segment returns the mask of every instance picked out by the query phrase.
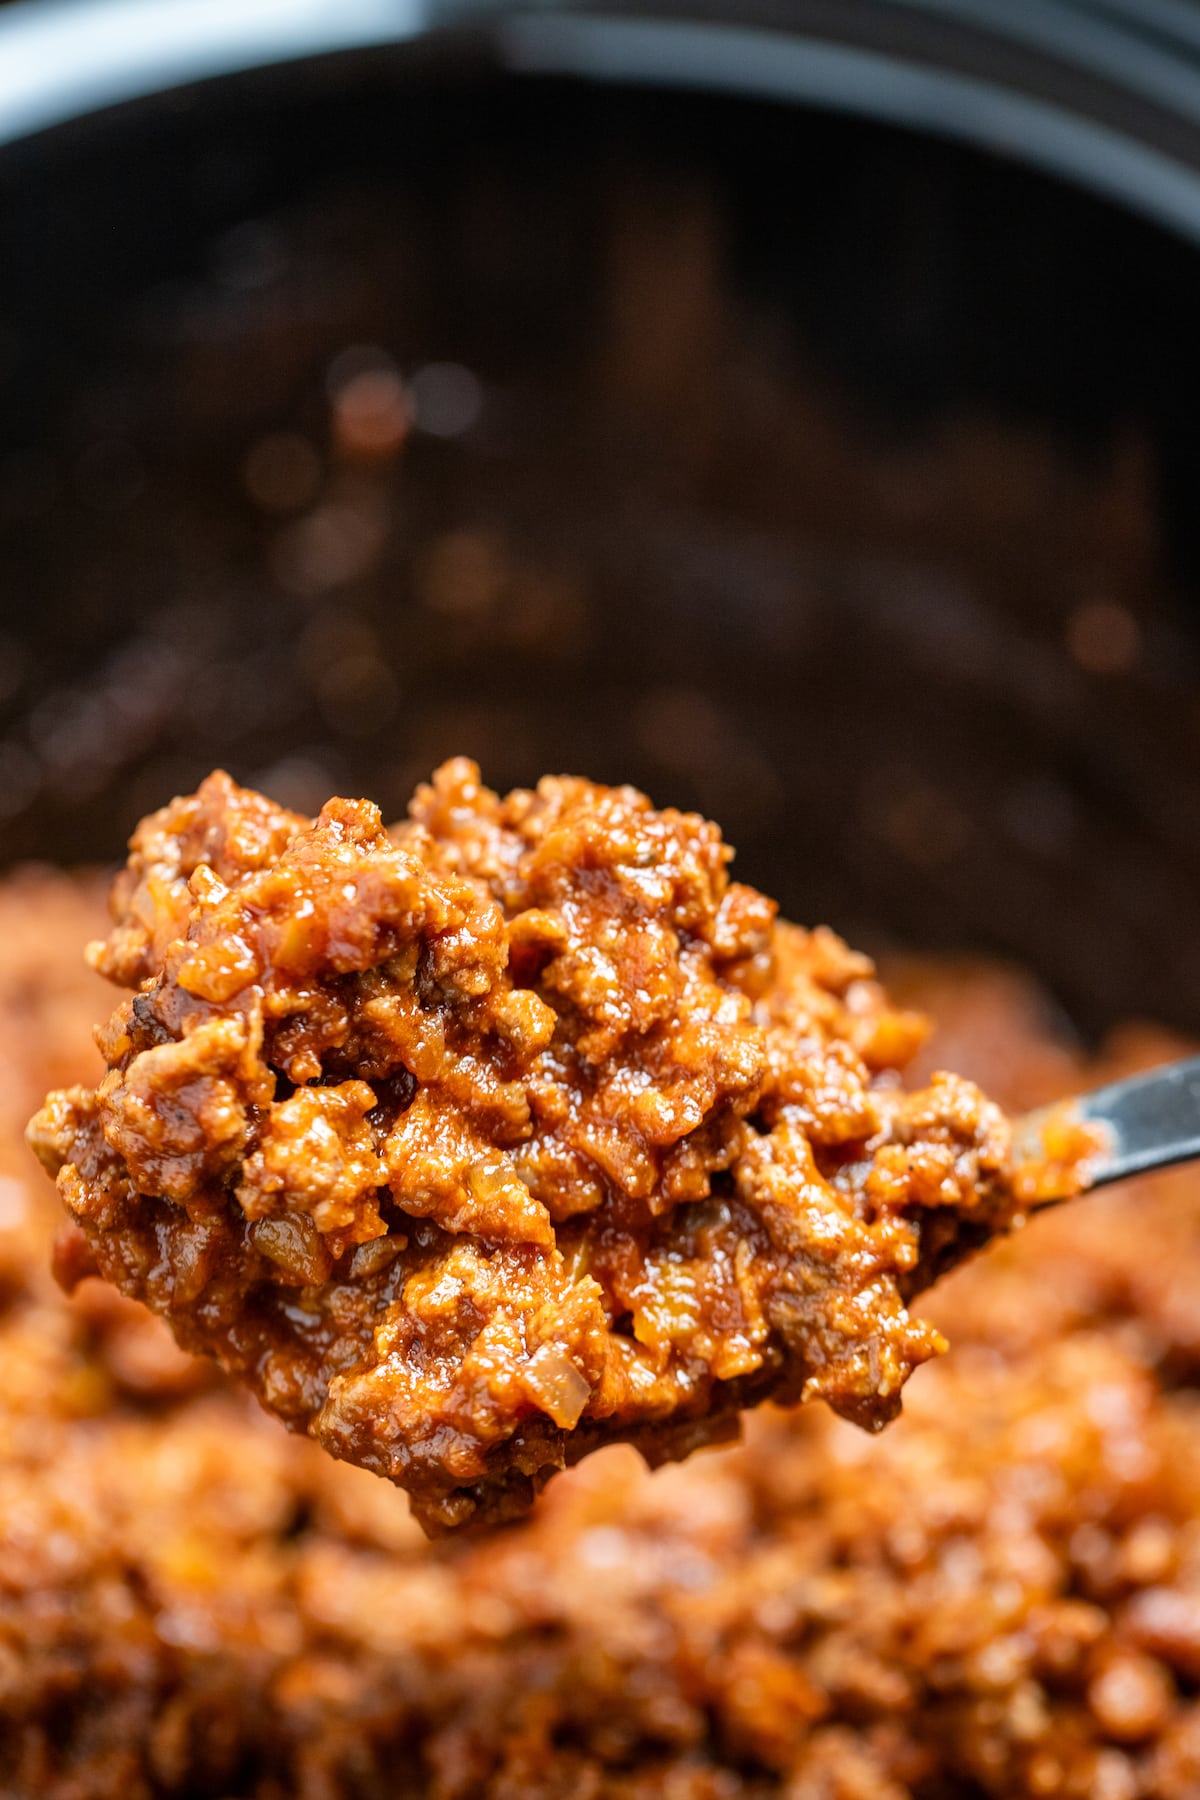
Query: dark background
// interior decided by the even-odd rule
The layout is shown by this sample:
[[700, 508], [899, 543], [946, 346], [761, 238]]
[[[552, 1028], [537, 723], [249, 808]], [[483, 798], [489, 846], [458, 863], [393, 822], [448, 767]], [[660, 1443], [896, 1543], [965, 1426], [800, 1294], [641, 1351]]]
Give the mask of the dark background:
[[438, 758], [465, 750], [498, 787], [561, 768], [645, 785], [656, 799], [710, 811], [739, 848], [739, 873], [780, 895], [788, 912], [870, 943], [986, 951], [1030, 962], [1087, 1030], [1132, 1011], [1200, 1023], [1200, 948], [1191, 929], [1200, 861], [1195, 510], [1191, 496], [1196, 252], [1118, 210], [1014, 165], [903, 132], [766, 104], [504, 80], [476, 62], [402, 71], [381, 57], [183, 93], [5, 153], [0, 170], [0, 854], [110, 860], [137, 817], [217, 764], [311, 807], [335, 789], [370, 793], [393, 815]]

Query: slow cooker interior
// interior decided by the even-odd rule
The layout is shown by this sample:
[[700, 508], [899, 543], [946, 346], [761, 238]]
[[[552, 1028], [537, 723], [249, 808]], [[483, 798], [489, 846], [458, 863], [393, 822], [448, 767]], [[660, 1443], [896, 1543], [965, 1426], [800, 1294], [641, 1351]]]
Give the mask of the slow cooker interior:
[[739, 869], [803, 920], [830, 919], [857, 942], [997, 952], [1032, 965], [1086, 1030], [1133, 1011], [1200, 1023], [1200, 945], [1189, 930], [1200, 842], [1194, 520], [1185, 505], [1187, 399], [1195, 373], [1196, 253], [1145, 224], [1026, 170], [910, 134], [761, 103], [503, 78], [476, 64], [390, 69], [377, 61], [203, 88], [8, 151], [0, 173], [8, 254], [0, 297], [0, 852], [6, 858], [111, 859], [137, 816], [219, 764], [299, 805], [337, 790], [370, 793], [391, 813], [441, 756], [468, 751], [499, 787], [562, 768], [645, 785], [657, 799], [711, 811], [739, 849]]

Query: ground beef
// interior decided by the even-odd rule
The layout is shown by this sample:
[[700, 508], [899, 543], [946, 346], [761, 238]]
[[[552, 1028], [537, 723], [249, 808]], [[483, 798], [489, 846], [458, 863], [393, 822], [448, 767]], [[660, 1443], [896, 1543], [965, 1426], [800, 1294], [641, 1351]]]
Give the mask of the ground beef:
[[142, 824], [113, 895], [114, 930], [91, 954], [98, 971], [133, 989], [98, 1035], [109, 1071], [99, 1086], [52, 1093], [30, 1131], [77, 1227], [58, 1252], [64, 1279], [97, 1272], [168, 1318], [183, 1348], [213, 1355], [295, 1430], [405, 1487], [429, 1531], [520, 1515], [553, 1472], [611, 1440], [632, 1442], [655, 1464], [732, 1433], [740, 1410], [763, 1399], [821, 1399], [872, 1430], [896, 1416], [907, 1377], [942, 1346], [939, 1334], [906, 1304], [936, 1274], [1013, 1220], [1006, 1120], [969, 1081], [939, 1073], [920, 1092], [903, 1092], [896, 1075], [925, 1035], [921, 1017], [891, 1007], [867, 962], [833, 936], [777, 922], [772, 901], [727, 877], [730, 852], [707, 820], [654, 807], [638, 791], [558, 778], [500, 800], [461, 759], [416, 793], [408, 822], [388, 832], [370, 803], [333, 800], [311, 822], [218, 775]]
[[[929, 1301], [956, 1351], [915, 1375], [903, 1419], [872, 1440], [817, 1407], [752, 1414], [744, 1443], [650, 1475], [628, 1448], [603, 1450], [553, 1484], [531, 1517], [498, 1534], [426, 1544], [400, 1492], [282, 1429], [204, 1361], [182, 1357], [163, 1323], [92, 1278], [64, 1298], [46, 1266], [58, 1203], [21, 1145], [21, 1123], [49, 1085], [97, 1081], [86, 1033], [105, 991], [77, 955], [100, 916], [99, 885], [39, 873], [0, 885], [0, 1793], [23, 1800], [658, 1800], [1190, 1800], [1200, 1789], [1200, 1181], [1187, 1168], [1111, 1190], [1049, 1215], [948, 1280]], [[930, 1004], [942, 1027], [916, 1078], [943, 1060], [972, 1074], [1017, 1111], [1184, 1052], [1189, 1047], [1146, 1028], [1123, 1030], [1098, 1064], [1080, 1059], [1029, 985], [1005, 971], [941, 965], [891, 971], [893, 991]]]

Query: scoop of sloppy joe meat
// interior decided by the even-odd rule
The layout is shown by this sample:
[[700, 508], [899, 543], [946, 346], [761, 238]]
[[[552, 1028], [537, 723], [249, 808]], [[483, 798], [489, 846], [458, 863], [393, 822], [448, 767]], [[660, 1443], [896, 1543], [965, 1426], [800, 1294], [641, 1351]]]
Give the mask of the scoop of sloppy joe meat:
[[944, 1344], [906, 1305], [941, 1270], [1020, 1216], [1007, 1180], [1008, 1124], [972, 1084], [948, 1074], [906, 1093], [897, 1073], [925, 1036], [921, 1017], [892, 1008], [866, 960], [825, 929], [810, 932], [777, 920], [774, 902], [727, 876], [731, 853], [713, 823], [653, 805], [638, 791], [555, 777], [500, 799], [461, 758], [416, 792], [407, 822], [387, 830], [373, 804], [335, 798], [311, 821], [217, 774], [140, 825], [112, 894], [110, 936], [87, 952], [96, 969], [130, 991], [97, 1035], [108, 1069], [98, 1088], [51, 1093], [29, 1132], [71, 1215], [57, 1253], [64, 1281], [97, 1272], [166, 1317], [184, 1348], [214, 1356], [290, 1427], [404, 1487], [428, 1532], [520, 1515], [553, 1472], [613, 1439], [631, 1442], [654, 1464], [731, 1435], [744, 1407], [817, 1398], [872, 1430], [894, 1417], [907, 1376]]

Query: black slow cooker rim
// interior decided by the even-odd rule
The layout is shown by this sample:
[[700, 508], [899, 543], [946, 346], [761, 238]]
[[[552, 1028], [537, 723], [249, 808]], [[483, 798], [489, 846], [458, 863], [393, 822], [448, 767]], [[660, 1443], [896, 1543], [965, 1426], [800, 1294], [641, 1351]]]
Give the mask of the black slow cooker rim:
[[351, 59], [470, 50], [511, 72], [731, 93], [843, 112], [969, 143], [1091, 189], [1191, 241], [1200, 241], [1200, 9], [1186, 0], [648, 0], [294, 0], [211, 0], [204, 6], [145, 5], [145, 0], [17, 0], [0, 11], [0, 156], [98, 117], [228, 78]]

